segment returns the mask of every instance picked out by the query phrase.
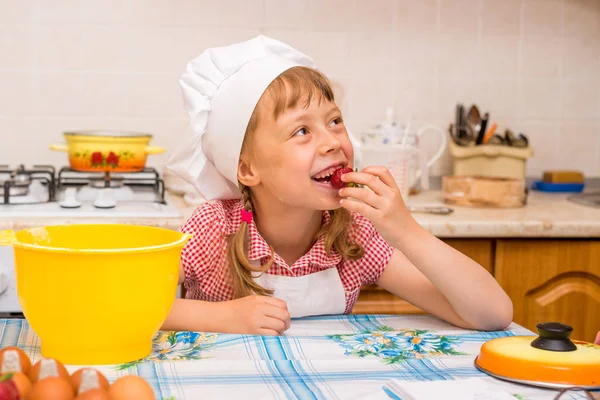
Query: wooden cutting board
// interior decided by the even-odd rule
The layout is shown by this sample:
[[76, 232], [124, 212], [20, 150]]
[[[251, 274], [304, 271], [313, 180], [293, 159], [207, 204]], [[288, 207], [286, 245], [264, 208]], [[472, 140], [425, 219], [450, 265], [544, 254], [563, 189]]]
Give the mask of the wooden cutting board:
[[455, 205], [472, 207], [505, 208], [523, 207], [526, 203], [527, 194], [524, 180], [510, 178], [471, 176], [444, 176], [442, 179], [442, 189], [444, 202]]

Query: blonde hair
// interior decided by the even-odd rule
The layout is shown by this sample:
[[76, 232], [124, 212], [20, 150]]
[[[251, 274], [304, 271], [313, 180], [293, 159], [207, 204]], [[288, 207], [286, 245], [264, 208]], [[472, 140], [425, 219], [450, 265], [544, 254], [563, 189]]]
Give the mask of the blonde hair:
[[[319, 103], [323, 100], [334, 101], [334, 94], [326, 77], [316, 70], [305, 67], [294, 67], [287, 70], [277, 77], [269, 86], [261, 98], [268, 94], [274, 101], [273, 116], [276, 120], [285, 110], [299, 106], [308, 107], [314, 97]], [[252, 294], [263, 295], [271, 295], [272, 291], [262, 287], [253, 279], [252, 272], [263, 272], [271, 267], [274, 261], [274, 251], [271, 246], [271, 256], [268, 262], [262, 267], [254, 267], [250, 262], [247, 255], [249, 244], [248, 224], [242, 221], [239, 229], [227, 239], [227, 258], [229, 262], [229, 274], [232, 281], [234, 299]], [[349, 211], [343, 208], [329, 211], [330, 221], [322, 226], [314, 239], [313, 244], [319, 237], [324, 236], [325, 251], [329, 257], [333, 249], [341, 254], [344, 259], [353, 260], [361, 258], [364, 253], [364, 248], [359, 244], [350, 242], [348, 237], [353, 218]], [[258, 125], [259, 116], [257, 104], [249, 121], [242, 146], [242, 153], [246, 150]], [[253, 212], [254, 208], [250, 189], [238, 182], [243, 199], [243, 206], [246, 211]]]

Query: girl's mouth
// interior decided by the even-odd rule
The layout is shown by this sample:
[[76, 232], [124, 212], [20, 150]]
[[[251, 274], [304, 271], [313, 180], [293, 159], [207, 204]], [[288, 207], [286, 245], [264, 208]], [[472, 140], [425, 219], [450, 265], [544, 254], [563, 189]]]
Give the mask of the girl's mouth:
[[331, 181], [331, 177], [336, 170], [343, 167], [343, 165], [340, 165], [336, 166], [330, 167], [320, 172], [312, 177], [311, 179], [321, 184], [329, 185]]

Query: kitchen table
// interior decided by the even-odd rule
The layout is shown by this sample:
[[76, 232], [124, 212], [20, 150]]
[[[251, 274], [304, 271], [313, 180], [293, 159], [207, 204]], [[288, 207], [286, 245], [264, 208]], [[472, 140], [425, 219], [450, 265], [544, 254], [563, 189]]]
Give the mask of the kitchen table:
[[[453, 380], [474, 377], [482, 377], [507, 388], [520, 399], [553, 399], [558, 392], [513, 384], [488, 377], [474, 367], [474, 360], [484, 342], [494, 338], [515, 335], [532, 335], [530, 331], [514, 323], [507, 330], [494, 332], [480, 332], [457, 328], [429, 315], [340, 315], [294, 319], [289, 330], [281, 337], [268, 337], [249, 335], [162, 331], [155, 335], [152, 354], [143, 360], [126, 364], [94, 366], [112, 382], [122, 375], [133, 374], [145, 378], [153, 387], [158, 399], [390, 399], [384, 390], [391, 380], [410, 381]], [[39, 339], [25, 319], [0, 319], [0, 347], [17, 346], [25, 351], [34, 363], [41, 358]], [[586, 398], [581, 393], [577, 392], [560, 397], [566, 399]], [[83, 366], [66, 365], [71, 373]]]

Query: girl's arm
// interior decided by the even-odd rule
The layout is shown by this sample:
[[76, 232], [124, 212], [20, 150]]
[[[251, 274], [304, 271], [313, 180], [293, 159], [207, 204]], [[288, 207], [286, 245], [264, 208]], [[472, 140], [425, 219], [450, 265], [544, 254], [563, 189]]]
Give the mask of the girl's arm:
[[371, 221], [381, 236], [396, 250], [379, 280], [380, 286], [433, 314], [437, 315], [456, 325], [475, 329], [492, 330], [503, 329], [511, 323], [513, 311], [512, 302], [496, 281], [482, 266], [429, 233], [415, 221], [405, 205], [397, 185], [389, 170], [383, 167], [367, 167], [361, 172], [352, 172], [342, 175], [341, 179], [346, 182], [355, 182], [366, 187], [347, 187], [340, 190], [341, 206], [349, 210], [360, 214]]
[[[290, 316], [285, 302], [279, 299], [265, 296], [249, 296], [239, 299], [221, 302], [213, 302], [176, 298], [168, 316], [161, 327], [162, 330], [193, 331], [228, 333], [238, 333], [272, 335], [280, 335], [290, 327]], [[183, 282], [185, 276], [182, 268], [180, 268], [179, 283]]]
[[408, 228], [402, 240], [394, 245], [394, 252], [388, 264], [377, 283], [381, 287], [394, 294], [405, 299], [416, 306], [453, 324], [465, 328], [487, 330], [502, 330], [512, 323], [513, 311], [512, 302], [490, 273], [474, 261], [429, 233], [415, 221], [413, 226]]

